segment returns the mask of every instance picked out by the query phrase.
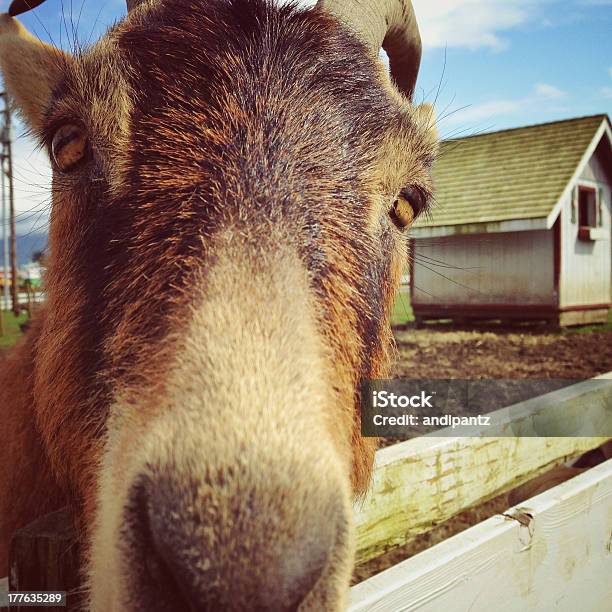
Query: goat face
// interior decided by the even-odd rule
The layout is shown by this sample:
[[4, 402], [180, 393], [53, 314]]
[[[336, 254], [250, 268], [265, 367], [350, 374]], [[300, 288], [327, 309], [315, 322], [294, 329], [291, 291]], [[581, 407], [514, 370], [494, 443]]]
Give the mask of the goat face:
[[343, 606], [352, 564], [351, 498], [366, 488], [375, 452], [373, 441], [360, 438], [358, 404], [360, 380], [385, 375], [391, 346], [390, 309], [406, 253], [405, 225], [426, 205], [431, 187], [428, 173], [436, 145], [429, 108], [415, 108], [392, 84], [361, 32], [324, 4], [312, 10], [273, 6], [259, 0], [162, 0], [143, 3], [91, 49], [73, 56], [38, 43], [10, 16], [1, 18], [0, 57], [8, 90], [51, 156], [54, 170], [46, 312], [35, 360], [36, 419], [50, 463], [78, 509], [93, 610], [336, 610]]

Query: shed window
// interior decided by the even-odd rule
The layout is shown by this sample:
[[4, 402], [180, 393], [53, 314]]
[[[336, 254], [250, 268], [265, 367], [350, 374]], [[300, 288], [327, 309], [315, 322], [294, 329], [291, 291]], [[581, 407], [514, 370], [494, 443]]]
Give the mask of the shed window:
[[596, 190], [594, 189], [583, 187], [579, 187], [578, 210], [578, 223], [579, 227], [596, 227], [597, 223], [597, 205]]

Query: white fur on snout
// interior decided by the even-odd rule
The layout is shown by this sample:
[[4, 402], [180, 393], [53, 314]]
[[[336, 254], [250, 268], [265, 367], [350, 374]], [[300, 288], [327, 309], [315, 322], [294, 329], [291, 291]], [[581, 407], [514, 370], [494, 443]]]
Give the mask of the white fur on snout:
[[[249, 264], [241, 250], [227, 247], [227, 253], [219, 252], [218, 263], [206, 276], [206, 297], [193, 309], [188, 328], [171, 364], [164, 393], [153, 406], [118, 401], [112, 410], [99, 486], [99, 505], [90, 554], [89, 574], [92, 612], [129, 612], [128, 597], [138, 600], [129, 581], [129, 567], [121, 549], [122, 520], [132, 483], [145, 472], [155, 477], [155, 467], [177, 466], [177, 486], [191, 487], [202, 475], [224, 469], [234, 461], [244, 469], [228, 471], [230, 480], [247, 469], [268, 500], [288, 498], [281, 507], [287, 521], [300, 520], [305, 498], [316, 516], [320, 504], [322, 521], [326, 499], [332, 494], [338, 497], [338, 507], [344, 509], [349, 535], [343, 534], [332, 554], [333, 563], [322, 583], [333, 609], [341, 608], [352, 562], [353, 546], [350, 527], [350, 436], [338, 434], [351, 432], [350, 423], [343, 423], [340, 413], [334, 417], [334, 395], [331, 384], [332, 372], [322, 338], [317, 333], [305, 271], [294, 253], [279, 253], [267, 266]], [[291, 483], [281, 490], [265, 492], [266, 482], [273, 488], [276, 482]], [[228, 490], [240, 490], [244, 483], [228, 482]]]
[[[142, 461], [138, 455], [146, 455], [141, 446], [137, 451], [137, 444], [128, 444], [129, 433], [128, 424], [125, 420], [109, 416], [107, 442], [100, 470], [99, 492], [96, 522], [93, 531], [88, 572], [88, 585], [90, 589], [90, 612], [117, 611], [124, 609], [121, 604], [122, 596], [128, 586], [122, 579], [119, 542], [123, 512], [128, 497], [130, 484], [138, 474]], [[119, 403], [111, 408], [111, 415], [125, 413], [123, 406]]]

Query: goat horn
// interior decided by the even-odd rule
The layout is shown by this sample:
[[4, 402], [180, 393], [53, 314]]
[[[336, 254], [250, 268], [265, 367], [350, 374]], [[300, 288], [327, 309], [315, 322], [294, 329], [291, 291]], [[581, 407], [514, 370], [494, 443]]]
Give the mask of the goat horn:
[[[46, 1], [44, 0], [13, 0], [8, 10], [8, 14], [13, 17], [26, 12], [40, 5]], [[145, 0], [126, 0], [128, 12], [135, 8]]]
[[422, 49], [419, 30], [411, 0], [319, 0], [317, 5], [353, 30], [365, 45], [377, 56], [382, 46], [389, 56], [391, 74], [397, 86], [408, 98], [412, 98], [420, 65]]
[[14, 0], [9, 7], [8, 14], [13, 17], [17, 16], [30, 10], [42, 4], [46, 0]]

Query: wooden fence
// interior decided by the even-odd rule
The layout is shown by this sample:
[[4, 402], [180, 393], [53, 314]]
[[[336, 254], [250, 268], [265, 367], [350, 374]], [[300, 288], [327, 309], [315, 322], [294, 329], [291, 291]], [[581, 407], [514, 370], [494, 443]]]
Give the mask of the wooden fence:
[[[612, 595], [612, 459], [504, 513], [483, 522], [351, 588], [350, 611], [448, 610], [453, 611], [558, 610], [596, 612], [607, 610]], [[356, 509], [358, 541], [357, 563], [364, 562], [402, 544], [464, 510], [527, 481], [557, 465], [605, 443], [612, 428], [612, 373], [491, 413], [487, 436], [475, 428], [468, 437], [456, 437], [456, 431], [417, 438], [378, 451], [373, 484], [367, 497]], [[78, 554], [66, 512], [44, 517], [15, 535], [11, 549], [10, 580], [12, 590], [58, 589], [75, 591], [67, 609], [78, 609]], [[558, 437], [534, 437], [544, 429]]]
[[[556, 610], [602, 612], [609, 610], [612, 599], [612, 459], [459, 534], [351, 588], [350, 612], [440, 611], [478, 612], [528, 610]], [[610, 433], [612, 426], [612, 373], [492, 413], [493, 433], [513, 432], [522, 437], [450, 437], [423, 437], [379, 450], [373, 486], [363, 506], [357, 509], [358, 541], [357, 562], [363, 562], [407, 541], [466, 509], [529, 480], [559, 464], [599, 446], [611, 438], [595, 435], [601, 432]], [[532, 437], [535, 428], [550, 431], [554, 426], [560, 437]]]
[[495, 516], [401, 563], [354, 587], [351, 591], [350, 612], [397, 612], [404, 611], [437, 612], [441, 611], [476, 612], [554, 611], [559, 612], [603, 612], [611, 610], [612, 594], [612, 459], [500, 515]]

